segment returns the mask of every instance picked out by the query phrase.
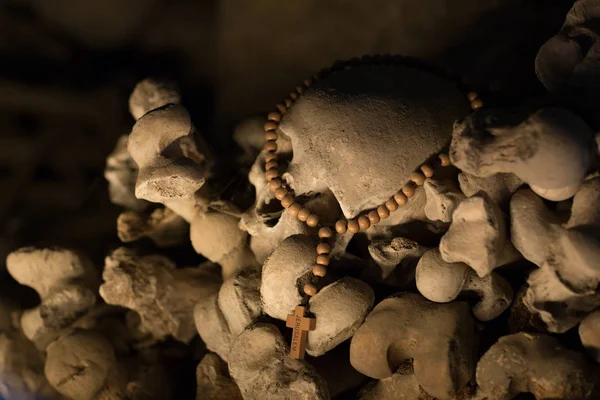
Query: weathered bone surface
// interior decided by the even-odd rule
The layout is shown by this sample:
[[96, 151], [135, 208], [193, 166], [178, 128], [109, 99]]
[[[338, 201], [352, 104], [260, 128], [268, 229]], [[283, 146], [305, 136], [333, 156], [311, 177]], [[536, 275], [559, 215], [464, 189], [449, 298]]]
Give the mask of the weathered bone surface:
[[411, 374], [403, 374], [398, 372], [387, 378], [372, 382], [360, 391], [357, 398], [360, 400], [422, 400], [424, 396], [428, 396], [420, 387], [415, 375]]
[[141, 316], [141, 329], [160, 340], [170, 335], [183, 342], [189, 342], [196, 334], [192, 311], [195, 304], [200, 300], [211, 295], [219, 289], [221, 282], [217, 269], [211, 264], [205, 264], [200, 267], [177, 269], [174, 263], [165, 257], [159, 255], [138, 257], [132, 249], [119, 248], [106, 258], [103, 275], [104, 283], [100, 288], [100, 294], [107, 303], [122, 306], [135, 311]]
[[391, 239], [372, 240], [368, 246], [369, 254], [381, 269], [380, 279], [387, 279], [396, 268], [402, 269], [402, 275], [406, 277], [405, 283], [413, 282], [417, 261], [430, 248], [419, 245], [416, 241], [401, 237], [396, 237]]
[[431, 179], [427, 179], [424, 184], [427, 201], [424, 208], [426, 216], [431, 220], [436, 221], [451, 222], [453, 213], [459, 204], [464, 200], [465, 196], [458, 188], [454, 182], [450, 181], [442, 181]]
[[493, 272], [481, 278], [467, 265], [463, 263], [448, 263], [443, 260], [438, 249], [434, 249], [427, 252], [420, 258], [416, 271], [416, 284], [420, 293], [429, 300], [440, 303], [445, 303], [453, 301], [463, 292], [470, 292], [475, 293], [480, 297], [480, 301], [473, 306], [473, 313], [476, 318], [482, 321], [488, 321], [496, 318], [510, 306], [513, 294], [510, 284], [500, 276]]
[[148, 215], [145, 213], [139, 213], [132, 211], [126, 211], [120, 214], [117, 220], [117, 233], [121, 241], [126, 243], [136, 241], [144, 237], [149, 237], [158, 247], [167, 247], [180, 245], [189, 242], [189, 225], [185, 220], [169, 208], [157, 208]]
[[600, 296], [596, 289], [600, 281], [600, 245], [597, 230], [600, 225], [600, 213], [596, 207], [600, 198], [600, 178], [596, 177], [585, 182], [574, 197], [570, 219], [566, 222], [559, 213], [554, 213], [547, 209], [540, 198], [530, 190], [520, 190], [511, 199], [511, 240], [525, 258], [540, 267], [530, 275], [528, 281], [529, 286], [525, 302], [532, 312], [537, 313], [546, 324], [551, 332], [563, 332], [575, 326], [588, 313], [600, 306]]
[[503, 210], [507, 209], [511, 196], [523, 183], [517, 176], [511, 173], [499, 173], [484, 177], [479, 177], [462, 171], [458, 176], [458, 180], [461, 191], [468, 197], [473, 196], [479, 192], [483, 192]]
[[274, 318], [285, 321], [288, 316], [302, 300], [300, 279], [309, 273], [314, 263], [316, 242], [310, 237], [302, 235], [294, 235], [284, 240], [269, 257], [263, 266], [262, 275], [261, 294], [264, 312]]
[[351, 337], [356, 331], [373, 306], [374, 300], [374, 293], [372, 288], [361, 280], [345, 277], [323, 288], [309, 300], [309, 309], [317, 320], [316, 328], [309, 333], [306, 350], [309, 354], [316, 357], [324, 354]]
[[598, 367], [591, 364], [582, 354], [563, 348], [555, 338], [541, 334], [520, 333], [503, 337], [486, 352], [480, 360], [477, 366], [477, 383], [490, 400], [511, 400], [520, 393], [532, 393], [536, 399], [558, 399], [571, 400], [588, 399], [598, 378]]
[[499, 110], [484, 110], [471, 115], [455, 125], [450, 151], [450, 157], [453, 163], [463, 171], [481, 177], [488, 177], [498, 173], [512, 173], [529, 184], [536, 193], [549, 200], [559, 201], [572, 197], [583, 181], [591, 160], [593, 137], [590, 127], [578, 116], [564, 109], [556, 108], [545, 108], [530, 116], [504, 113]]
[[414, 373], [420, 386], [431, 396], [447, 399], [463, 387], [472, 377], [475, 367], [475, 356], [473, 343], [475, 342], [475, 326], [467, 303], [457, 302], [446, 304], [438, 304], [430, 302], [418, 294], [406, 293], [399, 293], [379, 303], [367, 317], [364, 323], [353, 336], [350, 349], [350, 361], [359, 372], [376, 379], [389, 378], [405, 362], [413, 360]]
[[509, 240], [504, 216], [498, 205], [494, 202], [484, 193], [479, 193], [465, 200], [459, 205], [454, 213], [452, 222], [448, 230], [441, 239], [439, 247], [443, 260], [450, 263], [459, 262], [467, 263], [480, 277], [486, 276], [497, 267], [520, 258], [519, 254], [513, 249]]
[[24, 311], [21, 318], [21, 327], [26, 337], [35, 343], [38, 348], [43, 349], [57, 336], [59, 331], [71, 324], [93, 307], [96, 302], [97, 296], [96, 292], [100, 281], [98, 271], [86, 257], [73, 251], [64, 249], [42, 249], [27, 247], [15, 251], [8, 255], [6, 262], [8, 271], [17, 282], [32, 287], [39, 295], [41, 299], [40, 306]]
[[70, 333], [62, 336], [47, 347], [47, 358], [45, 366], [45, 374], [48, 380], [57, 391], [69, 398], [74, 399], [93, 400], [105, 384], [111, 371], [115, 366], [117, 361], [111, 344], [100, 335], [92, 331], [76, 330]]
[[277, 399], [322, 400], [331, 398], [326, 384], [322, 377], [317, 374], [313, 367], [304, 361], [294, 359], [289, 356], [289, 348], [277, 328], [270, 324], [260, 323], [252, 326], [238, 336], [234, 343], [231, 352], [237, 355], [229, 360], [229, 372], [239, 387], [244, 399]]
[[373, 226], [366, 232], [371, 238], [377, 238], [381, 236], [388, 236], [395, 228], [402, 227], [402, 225], [417, 221], [429, 221], [425, 212], [425, 207], [427, 203], [427, 197], [425, 191], [422, 187], [417, 187], [414, 196], [403, 206], [391, 214], [388, 218]]
[[220, 400], [224, 399], [231, 400], [241, 400], [243, 399], [239, 389], [229, 374], [227, 365], [219, 356], [214, 353], [209, 353], [203, 357], [196, 370], [197, 388], [196, 400]]
[[194, 215], [194, 195], [204, 184], [210, 173], [212, 156], [207, 147], [197, 135], [189, 114], [184, 107], [177, 105], [168, 105], [149, 112], [139, 119], [134, 126], [130, 135], [127, 149], [139, 168], [135, 192], [136, 197], [153, 202], [162, 203], [178, 212], [184, 218], [189, 221]]
[[376, 207], [397, 191], [408, 181], [410, 173], [446, 145], [450, 138], [448, 128], [454, 120], [464, 117], [469, 111], [467, 101], [453, 83], [418, 69], [406, 67], [366, 66], [334, 73], [316, 83], [304, 92], [280, 122], [280, 131], [292, 139], [293, 159], [285, 177], [296, 193], [322, 192], [329, 188], [338, 200], [345, 216], [349, 218], [366, 209]]
[[591, 357], [599, 363], [600, 363], [600, 308], [587, 316], [582, 320], [578, 328], [581, 341], [584, 346]]
[[168, 104], [181, 104], [181, 98], [177, 84], [171, 81], [163, 80], [159, 80], [152, 78], [146, 78], [137, 84], [131, 94], [129, 100], [129, 109], [131, 114], [136, 121], [148, 112]]

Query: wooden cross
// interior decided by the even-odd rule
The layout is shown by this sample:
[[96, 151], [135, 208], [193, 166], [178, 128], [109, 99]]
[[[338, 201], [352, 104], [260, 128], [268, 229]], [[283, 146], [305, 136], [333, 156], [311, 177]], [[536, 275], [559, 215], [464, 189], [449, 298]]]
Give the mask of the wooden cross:
[[298, 305], [300, 306], [296, 306], [295, 313], [287, 316], [286, 326], [293, 329], [290, 353], [290, 357], [297, 359], [303, 359], [307, 341], [308, 331], [314, 330], [316, 326], [316, 318], [305, 317], [306, 307]]

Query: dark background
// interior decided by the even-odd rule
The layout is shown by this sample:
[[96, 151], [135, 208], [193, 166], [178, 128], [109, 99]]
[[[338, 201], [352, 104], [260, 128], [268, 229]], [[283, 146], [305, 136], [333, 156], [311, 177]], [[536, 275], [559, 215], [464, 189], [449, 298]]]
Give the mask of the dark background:
[[184, 100], [201, 132], [225, 160], [232, 154], [231, 129], [240, 118], [268, 110], [302, 80], [335, 61], [369, 53], [395, 53], [423, 58], [455, 71], [473, 84], [519, 101], [542, 91], [532, 68], [538, 47], [560, 28], [572, 1], [530, 0], [223, 0], [219, 1], [115, 0], [0, 0], [0, 260], [18, 246], [58, 244], [84, 249], [100, 262], [108, 250], [117, 246], [116, 223], [119, 208], [109, 203], [103, 172], [105, 158], [121, 134], [128, 133], [133, 123], [126, 104], [135, 82], [149, 75], [170, 76], [181, 83]]

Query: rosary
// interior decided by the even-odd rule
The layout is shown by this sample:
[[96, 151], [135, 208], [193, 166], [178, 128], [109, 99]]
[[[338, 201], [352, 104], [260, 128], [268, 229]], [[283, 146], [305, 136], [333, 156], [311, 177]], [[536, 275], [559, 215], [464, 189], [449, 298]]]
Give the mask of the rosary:
[[[408, 182], [396, 193], [376, 208], [362, 213], [356, 218], [348, 220], [341, 218], [331, 226], [324, 226], [319, 223], [319, 217], [308, 209], [295, 201], [293, 190], [282, 180], [276, 154], [279, 122], [297, 98], [317, 80], [325, 77], [334, 72], [370, 63], [377, 64], [386, 64], [397, 62], [396, 58], [389, 56], [365, 57], [361, 60], [355, 59], [345, 62], [338, 62], [330, 69], [323, 70], [311, 79], [307, 79], [293, 91], [289, 95], [282, 104], [275, 105], [277, 110], [268, 114], [268, 121], [265, 125], [265, 175], [269, 188], [285, 210], [292, 216], [303, 222], [310, 228], [318, 228], [319, 243], [316, 248], [316, 261], [311, 270], [315, 283], [308, 283], [303, 287], [304, 299], [300, 305], [296, 306], [295, 312], [287, 317], [286, 326], [293, 329], [290, 354], [292, 358], [303, 360], [309, 331], [316, 329], [316, 318], [308, 316], [308, 299], [318, 292], [318, 280], [326, 275], [328, 266], [330, 262], [331, 240], [335, 232], [342, 234], [348, 231], [354, 234], [365, 230], [390, 216], [390, 214], [407, 203], [408, 199], [414, 196], [416, 187], [423, 185], [426, 179], [433, 177], [436, 167], [445, 167], [451, 164], [448, 154], [442, 153], [438, 154], [437, 165], [424, 164], [416, 171], [411, 174]], [[467, 97], [473, 110], [483, 107], [483, 102], [475, 92], [468, 92]]]

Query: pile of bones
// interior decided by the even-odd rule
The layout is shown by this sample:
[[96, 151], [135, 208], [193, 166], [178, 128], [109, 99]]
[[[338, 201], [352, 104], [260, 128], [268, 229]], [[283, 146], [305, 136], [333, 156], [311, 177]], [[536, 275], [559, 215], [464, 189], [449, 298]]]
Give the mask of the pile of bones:
[[[263, 116], [241, 121], [232, 135], [240, 147], [239, 165], [253, 165], [246, 171], [250, 184], [235, 196], [225, 195], [231, 181], [221, 179], [219, 161], [195, 128], [174, 84], [149, 78], [136, 85], [128, 103], [135, 122], [130, 135], [121, 137], [107, 160], [106, 173], [112, 202], [125, 207], [116, 224], [123, 245], [107, 255], [103, 266], [93, 265], [85, 255], [71, 249], [26, 247], [13, 251], [5, 261], [12, 278], [38, 292], [41, 304], [25, 310], [9, 298], [0, 296], [0, 396], [9, 399], [177, 399], [184, 369], [196, 375], [196, 399], [458, 399], [505, 400], [518, 398], [555, 399], [598, 399], [600, 351], [600, 159], [595, 131], [599, 119], [599, 45], [592, 21], [600, 12], [579, 0], [568, 15], [562, 31], [541, 47], [535, 64], [538, 77], [552, 96], [531, 106], [488, 108], [471, 95], [472, 105], [455, 82], [401, 58], [381, 56], [340, 63], [287, 98], [277, 130], [280, 172], [299, 202], [314, 211], [325, 225], [356, 217], [384, 202], [407, 182], [412, 172], [444, 150], [452, 163], [417, 185], [412, 197], [378, 224], [357, 233], [337, 233], [333, 239], [328, 269], [309, 305], [317, 326], [308, 335], [306, 359], [290, 358], [286, 318], [301, 301], [315, 260], [316, 232], [280, 206], [265, 177]], [[190, 244], [206, 260], [199, 265], [178, 265], [165, 253]], [[240, 206], [239, 198], [252, 198], [251, 206]]]

